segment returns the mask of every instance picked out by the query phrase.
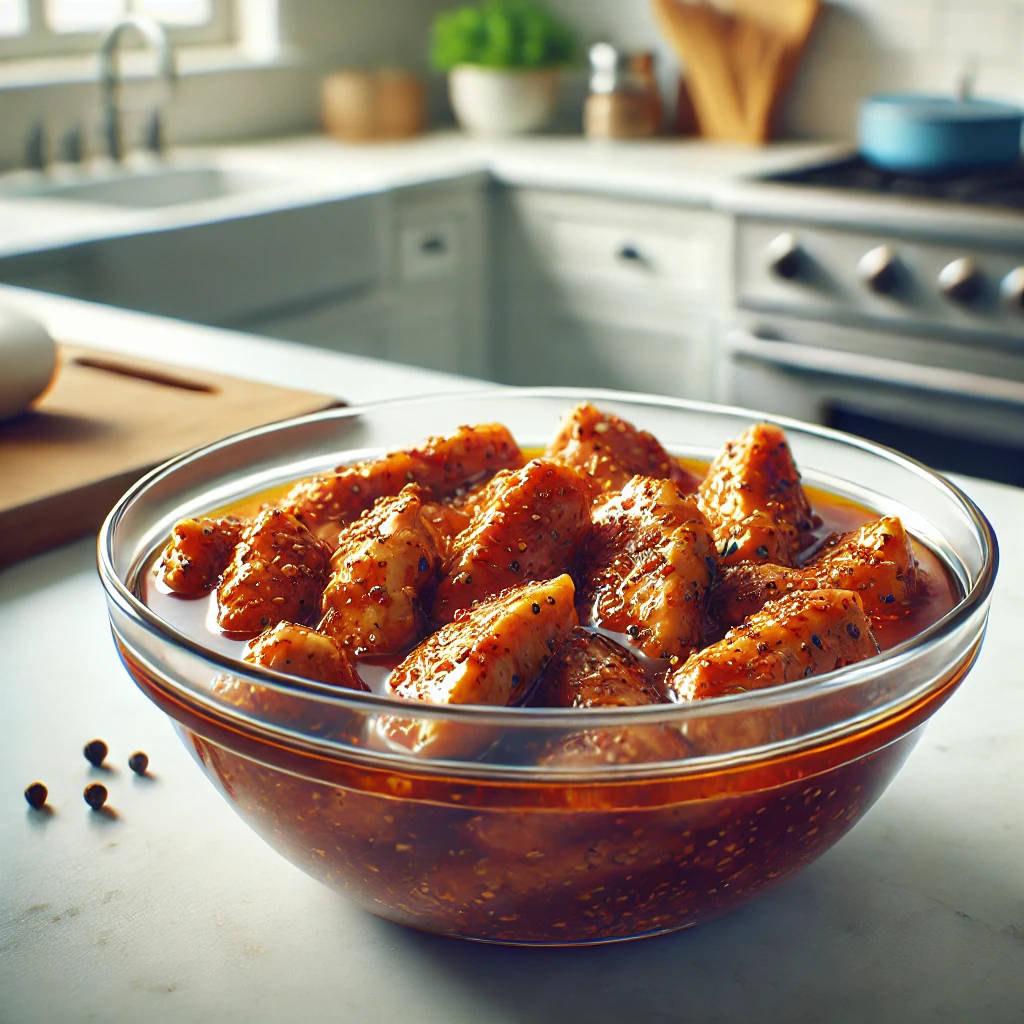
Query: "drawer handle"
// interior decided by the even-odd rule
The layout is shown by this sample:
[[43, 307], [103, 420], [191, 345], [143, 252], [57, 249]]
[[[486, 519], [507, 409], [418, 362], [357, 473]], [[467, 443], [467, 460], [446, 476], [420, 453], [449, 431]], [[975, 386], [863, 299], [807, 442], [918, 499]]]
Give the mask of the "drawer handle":
[[444, 238], [439, 236], [432, 236], [423, 240], [421, 244], [421, 251], [430, 254], [441, 254], [447, 251], [448, 246]]
[[646, 263], [646, 260], [641, 252], [633, 245], [626, 244], [619, 249], [617, 254], [619, 259], [626, 262], [637, 263]]

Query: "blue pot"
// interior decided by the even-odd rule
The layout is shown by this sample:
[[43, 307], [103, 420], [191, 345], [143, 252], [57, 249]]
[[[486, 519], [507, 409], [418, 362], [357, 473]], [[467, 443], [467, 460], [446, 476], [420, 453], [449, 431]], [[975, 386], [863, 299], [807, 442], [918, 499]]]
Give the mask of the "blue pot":
[[872, 97], [861, 102], [859, 120], [860, 152], [868, 162], [882, 169], [911, 174], [931, 175], [1011, 165], [1021, 160], [1023, 110], [1012, 105], [991, 101], [928, 96], [891, 94]]

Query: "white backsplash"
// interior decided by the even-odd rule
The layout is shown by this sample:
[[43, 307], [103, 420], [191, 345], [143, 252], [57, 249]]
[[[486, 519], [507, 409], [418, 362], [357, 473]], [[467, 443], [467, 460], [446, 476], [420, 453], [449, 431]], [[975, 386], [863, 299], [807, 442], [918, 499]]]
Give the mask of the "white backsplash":
[[[784, 128], [788, 135], [813, 138], [853, 138], [857, 103], [865, 94], [896, 89], [950, 92], [970, 61], [977, 62], [976, 92], [1024, 102], [1024, 0], [829, 0], [785, 109]], [[317, 82], [323, 70], [345, 64], [373, 65], [394, 64], [426, 74], [429, 26], [435, 11], [456, 5], [462, 0], [280, 0], [282, 43], [292, 58], [271, 69], [234, 70], [182, 78], [168, 112], [168, 132], [173, 143], [227, 141], [315, 129], [317, 122]], [[92, 83], [55, 82], [43, 86], [0, 89], [0, 168], [19, 166], [31, 124], [43, 115], [54, 138], [69, 126], [96, 127], [99, 115], [98, 92]], [[660, 78], [666, 97], [674, 98], [678, 77], [678, 63], [659, 35], [646, 0], [548, 0], [552, 7], [576, 27], [584, 46], [603, 37], [623, 47], [654, 49], [660, 54]], [[581, 71], [569, 75], [563, 97], [561, 128], [579, 129], [587, 76]], [[449, 119], [443, 78], [430, 76], [431, 111], [435, 121]]]
[[[976, 93], [1024, 102], [1024, 3], [1019, 0], [831, 0], [826, 6], [787, 104], [785, 119], [786, 133], [805, 137], [850, 138], [854, 136], [857, 103], [865, 94], [893, 90], [952, 92], [969, 63], [976, 63]], [[678, 67], [674, 54], [663, 44], [644, 0], [548, 0], [561, 15], [578, 26], [584, 43], [603, 37], [625, 46], [656, 49], [660, 56], [662, 86], [670, 92]], [[570, 104], [576, 101], [581, 85], [570, 89]]]

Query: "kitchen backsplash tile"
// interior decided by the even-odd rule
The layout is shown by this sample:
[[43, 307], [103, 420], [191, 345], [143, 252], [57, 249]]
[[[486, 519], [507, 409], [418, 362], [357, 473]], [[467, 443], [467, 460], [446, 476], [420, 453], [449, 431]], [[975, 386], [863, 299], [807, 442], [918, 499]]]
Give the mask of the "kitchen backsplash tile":
[[[976, 93], [1024, 102], [1024, 0], [828, 0], [786, 107], [784, 128], [788, 134], [807, 137], [850, 138], [855, 134], [857, 104], [867, 94], [889, 90], [953, 92], [971, 60], [976, 60]], [[560, 14], [578, 26], [584, 45], [603, 37], [624, 45], [655, 49], [661, 63], [660, 81], [670, 97], [679, 64], [656, 30], [646, 0], [548, 0]], [[578, 89], [570, 88], [566, 96], [566, 111], [579, 102]]]
[[1007, 61], [1019, 59], [1022, 37], [1022, 12], [1020, 7], [1013, 3], [978, 0], [947, 0], [947, 6], [943, 12], [944, 20], [943, 45], [949, 54], [970, 59]]

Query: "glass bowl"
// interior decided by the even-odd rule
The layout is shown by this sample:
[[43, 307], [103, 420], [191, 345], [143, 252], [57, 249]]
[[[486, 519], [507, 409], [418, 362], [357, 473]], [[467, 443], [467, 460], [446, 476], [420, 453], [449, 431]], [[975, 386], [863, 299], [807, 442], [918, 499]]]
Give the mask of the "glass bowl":
[[[99, 536], [99, 564], [118, 652], [135, 682], [170, 718], [207, 776], [250, 827], [292, 862], [376, 914], [421, 929], [477, 940], [536, 945], [604, 942], [652, 935], [705, 922], [790, 878], [830, 847], [859, 820], [894, 777], [930, 718], [960, 684], [976, 658], [984, 634], [997, 562], [996, 538], [981, 511], [951, 483], [891, 450], [833, 431], [732, 408], [619, 393], [562, 389], [491, 389], [334, 410], [242, 433], [168, 462], [131, 489], [111, 512]], [[213, 509], [305, 475], [476, 422], [503, 422], [524, 447], [544, 445], [565, 410], [584, 398], [651, 431], [675, 454], [706, 461], [751, 423], [768, 419], [783, 425], [806, 482], [886, 514], [894, 514], [945, 563], [964, 595], [954, 609], [917, 636], [863, 663], [781, 687], [686, 704], [588, 711], [424, 705], [331, 688], [240, 662], [179, 632], [140, 600], [141, 579], [177, 519]], [[433, 740], [401, 747], [382, 738], [404, 733]]]

